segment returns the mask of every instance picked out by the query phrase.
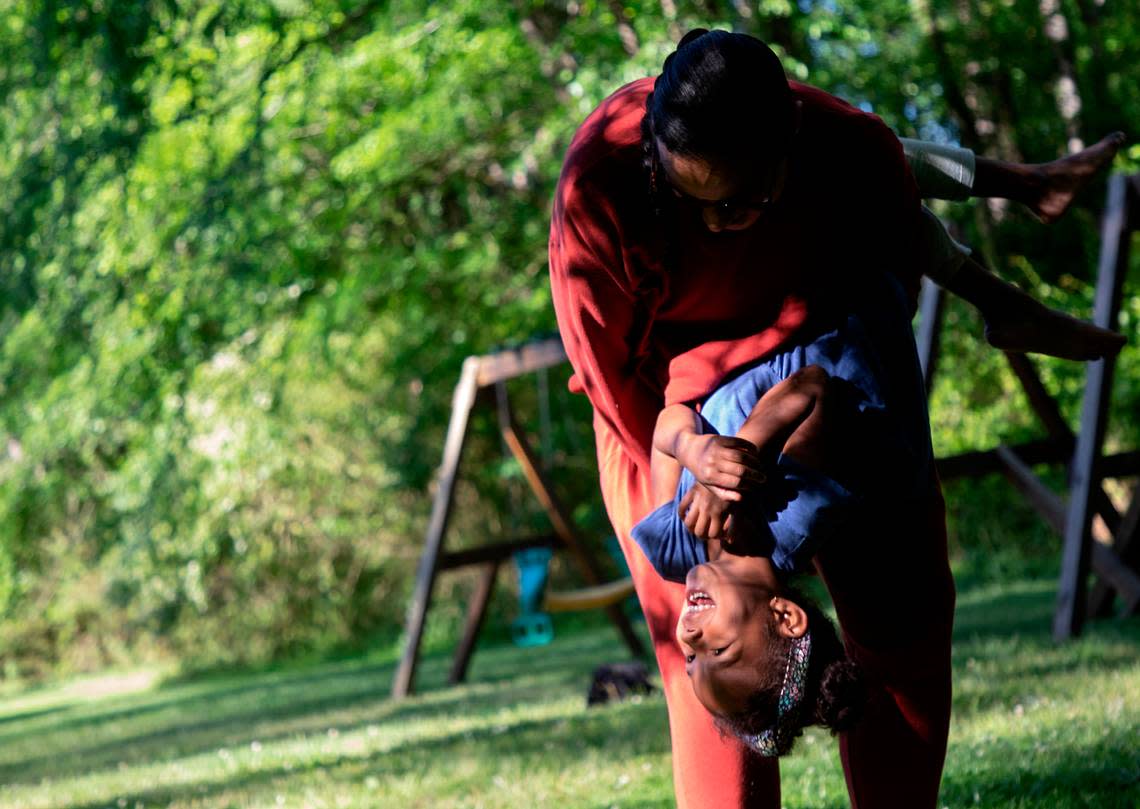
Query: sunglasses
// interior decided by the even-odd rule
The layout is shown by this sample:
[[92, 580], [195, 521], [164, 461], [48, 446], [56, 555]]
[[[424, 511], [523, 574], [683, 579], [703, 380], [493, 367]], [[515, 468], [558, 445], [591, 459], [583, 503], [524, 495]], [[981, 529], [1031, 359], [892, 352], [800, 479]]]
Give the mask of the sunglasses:
[[690, 195], [670, 183], [664, 170], [659, 153], [655, 150], [654, 156], [655, 181], [662, 184], [668, 191], [679, 207], [702, 217], [709, 211], [713, 211], [720, 222], [730, 224], [753, 214], [763, 213], [773, 202], [783, 161], [778, 161], [770, 166], [762, 175], [754, 178], [746, 184], [745, 190], [726, 199], [713, 201], [700, 199]]
[[721, 220], [729, 222], [753, 213], [763, 213], [772, 203], [772, 194], [771, 190], [764, 194], [748, 193], [740, 194], [724, 200], [712, 201], [695, 198], [678, 189], [666, 180], [665, 183], [680, 206], [703, 215], [706, 210], [714, 210]]

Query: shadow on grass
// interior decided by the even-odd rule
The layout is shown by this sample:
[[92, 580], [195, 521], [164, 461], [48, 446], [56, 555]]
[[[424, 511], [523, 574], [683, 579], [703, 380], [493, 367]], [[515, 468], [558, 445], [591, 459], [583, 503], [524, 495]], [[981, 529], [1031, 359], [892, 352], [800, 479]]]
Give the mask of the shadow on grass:
[[17, 713], [0, 716], [0, 725], [36, 719], [65, 710], [71, 706], [65, 705], [55, 706], [25, 711]]
[[[1012, 636], [1022, 636], [1061, 648], [1068, 644], [1080, 643], [1080, 638], [1058, 644], [1053, 642], [1051, 633], [1056, 599], [1056, 583], [1051, 580], [1023, 581], [1004, 591], [989, 586], [982, 594], [965, 591], [966, 595], [960, 598], [955, 613], [954, 642], [994, 639], [1006, 639]], [[1086, 621], [1083, 637], [1119, 637], [1140, 640], [1140, 618], [1117, 618], [1111, 617]]]
[[[114, 701], [141, 701], [141, 703], [121, 708], [109, 708], [63, 719], [36, 730], [45, 731], [81, 731], [86, 726], [139, 719], [149, 714], [182, 709], [191, 709], [197, 706], [215, 706], [220, 701], [230, 700], [247, 695], [292, 689], [304, 691], [318, 684], [325, 687], [343, 680], [374, 676], [389, 686], [394, 664], [386, 663], [370, 666], [359, 666], [343, 671], [330, 670], [323, 667], [299, 673], [283, 674], [279, 672], [250, 675], [240, 679], [233, 677], [222, 680], [213, 676], [202, 685], [183, 681], [172, 687], [165, 685], [145, 695], [131, 695]], [[164, 691], [173, 691], [169, 696], [162, 696]], [[76, 705], [60, 706], [72, 710]], [[4, 741], [8, 734], [2, 734], [0, 741]]]
[[959, 600], [955, 613], [954, 639], [956, 643], [964, 640], [997, 637], [1005, 638], [1017, 634], [1047, 638], [1051, 629], [1055, 594], [1053, 590], [1043, 584], [1039, 587], [1025, 588], [1010, 592], [995, 592], [982, 599]]
[[602, 709], [592, 709], [570, 718], [556, 718], [518, 722], [502, 732], [493, 728], [453, 732], [440, 736], [409, 740], [363, 756], [340, 755], [295, 766], [277, 766], [223, 779], [203, 779], [171, 787], [161, 786], [69, 806], [68, 809], [104, 809], [110, 800], [123, 805], [165, 805], [181, 800], [200, 799], [224, 793], [265, 789], [279, 779], [299, 779], [319, 771], [323, 788], [328, 789], [328, 779], [358, 783], [373, 775], [383, 780], [421, 774], [431, 762], [483, 760], [488, 774], [511, 758], [523, 759], [525, 772], [557, 774], [563, 770], [565, 762], [579, 758], [587, 750], [612, 750], [612, 756], [661, 755], [669, 750], [668, 736], [660, 701], [651, 700], [639, 705], [630, 704]]
[[[590, 669], [610, 644], [605, 633], [591, 633], [537, 651], [506, 647], [490, 650], [474, 665], [469, 684], [460, 687], [430, 690], [431, 683], [444, 681], [449, 660], [440, 654], [424, 660], [423, 679], [430, 687], [413, 699], [393, 703], [389, 696], [394, 665], [358, 666], [340, 671], [322, 667], [300, 674], [263, 674], [244, 681], [231, 680], [193, 693], [107, 711], [97, 711], [24, 732], [8, 731], [0, 739], [20, 746], [26, 755], [0, 765], [0, 781], [12, 784], [32, 784], [42, 779], [74, 776], [126, 763], [158, 763], [256, 740], [263, 745], [286, 738], [335, 729], [343, 734], [374, 725], [413, 722], [453, 714], [461, 705], [465, 711], [487, 712], [549, 697], [551, 691], [580, 687], [584, 704]], [[116, 723], [150, 721], [159, 726], [114, 736]], [[35, 738], [54, 733], [67, 740], [61, 746], [46, 749]], [[509, 690], [495, 687], [508, 680], [518, 684]], [[177, 690], [195, 689], [192, 684], [183, 683]]]
[[1135, 662], [1137, 645], [1140, 641], [1140, 619], [1105, 619], [1088, 623], [1083, 638], [1055, 644], [1051, 635], [1055, 585], [1050, 581], [1020, 582], [1008, 591], [994, 590], [960, 600], [956, 615], [953, 650], [955, 671], [954, 712], [960, 717], [1029, 698], [1048, 680], [1078, 673], [1127, 668]]
[[[29, 783], [44, 777], [57, 777], [77, 774], [126, 761], [152, 761], [219, 748], [242, 738], [249, 742], [254, 726], [268, 722], [286, 722], [310, 715], [386, 699], [393, 669], [392, 663], [343, 671], [316, 670], [301, 676], [264, 675], [242, 683], [232, 682], [223, 687], [189, 690], [187, 686], [178, 686], [179, 694], [167, 698], [157, 697], [143, 704], [62, 717], [57, 721], [22, 732], [13, 727], [0, 734], [0, 743], [20, 746], [27, 753], [37, 753], [0, 764], [0, 781], [8, 783]], [[148, 722], [159, 727], [140, 727], [116, 737], [115, 732], [122, 723], [141, 725]], [[35, 742], [49, 735], [66, 740], [57, 747]], [[152, 746], [171, 745], [160, 758]], [[75, 711], [82, 711], [86, 706], [68, 706]]]
[[943, 781], [939, 804], [990, 807], [1046, 807], [1060, 809], [1070, 807], [1095, 807], [1099, 809], [1134, 809], [1140, 805], [1140, 761], [1136, 756], [1136, 741], [1134, 729], [1119, 728], [1096, 743], [1065, 745], [1051, 751], [1049, 756], [1022, 763], [1015, 760], [1020, 755], [1031, 759], [1030, 750], [1013, 751], [984, 766], [951, 766]]

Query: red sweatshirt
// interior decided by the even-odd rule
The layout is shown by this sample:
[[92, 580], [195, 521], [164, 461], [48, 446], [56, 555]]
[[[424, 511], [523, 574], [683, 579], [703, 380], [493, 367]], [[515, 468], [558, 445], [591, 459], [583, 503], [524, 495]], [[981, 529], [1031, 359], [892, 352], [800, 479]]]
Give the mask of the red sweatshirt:
[[[793, 142], [782, 196], [746, 231], [711, 233], [696, 212], [654, 215], [642, 162], [640, 126], [652, 77], [627, 84], [604, 101], [579, 128], [569, 148], [556, 191], [549, 247], [553, 299], [561, 334], [575, 373], [570, 388], [587, 393], [597, 414], [607, 422], [646, 475], [656, 415], [665, 404], [703, 399], [726, 375], [784, 345], [811, 313], [843, 304], [844, 288], [871, 267], [894, 271], [916, 297], [921, 273], [914, 242], [920, 215], [919, 196], [896, 136], [879, 120], [814, 87], [791, 82], [793, 93], [802, 103], [802, 122]], [[667, 264], [665, 249], [676, 251]]]

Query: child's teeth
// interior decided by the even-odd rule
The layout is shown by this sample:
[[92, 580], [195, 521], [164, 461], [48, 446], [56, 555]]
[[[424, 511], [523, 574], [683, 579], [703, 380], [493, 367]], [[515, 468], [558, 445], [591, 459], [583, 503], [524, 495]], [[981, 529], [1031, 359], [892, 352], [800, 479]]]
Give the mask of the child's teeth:
[[715, 606], [709, 594], [703, 591], [693, 591], [687, 596], [684, 612], [688, 612], [699, 611], [709, 609]]

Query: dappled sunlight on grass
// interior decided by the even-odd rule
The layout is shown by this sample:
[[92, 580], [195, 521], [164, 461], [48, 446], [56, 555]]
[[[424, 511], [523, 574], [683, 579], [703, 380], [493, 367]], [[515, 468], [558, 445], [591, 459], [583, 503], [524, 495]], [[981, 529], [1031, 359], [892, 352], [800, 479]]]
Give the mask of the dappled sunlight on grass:
[[[587, 711], [584, 698], [593, 666], [625, 656], [614, 632], [606, 626], [561, 636], [550, 647], [531, 649], [487, 645], [472, 662], [470, 683], [446, 687], [447, 655], [428, 655], [420, 668], [421, 693], [400, 703], [388, 699], [394, 660], [365, 658], [270, 671], [223, 674], [171, 682], [137, 692], [83, 697], [72, 684], [14, 695], [0, 705], [0, 779], [5, 783], [4, 806], [70, 809], [129, 806], [214, 807], [276, 806], [511, 807], [666, 807], [672, 805], [671, 770], [664, 700], [658, 695]], [[1140, 776], [1135, 737], [1140, 721], [1140, 621], [1097, 621], [1078, 642], [1055, 646], [1049, 636], [1053, 583], [1033, 580], [975, 587], [961, 593], [955, 644], [955, 713], [941, 804], [948, 806], [1136, 806]], [[835, 744], [827, 733], [810, 730], [782, 766], [785, 807], [842, 807], [848, 804]]]

